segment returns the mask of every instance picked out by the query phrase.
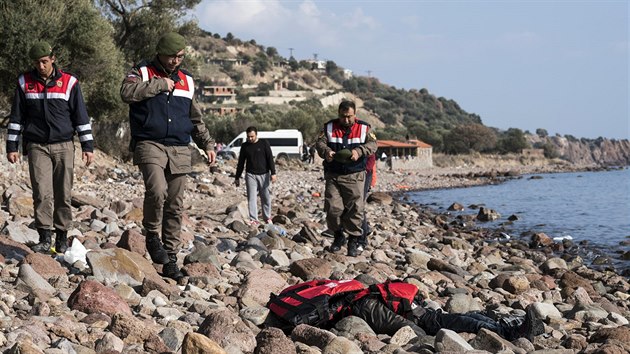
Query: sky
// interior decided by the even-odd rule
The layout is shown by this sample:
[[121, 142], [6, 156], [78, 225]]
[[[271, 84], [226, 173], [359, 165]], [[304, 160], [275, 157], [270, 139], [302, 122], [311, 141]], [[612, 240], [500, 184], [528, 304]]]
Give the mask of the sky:
[[298, 60], [309, 59], [332, 60], [339, 66], [353, 71], [354, 75], [376, 77], [383, 83], [408, 90], [425, 88], [434, 95], [454, 100], [467, 112], [478, 114], [485, 125], [501, 129], [516, 128], [533, 132], [544, 127], [550, 134], [571, 135], [576, 137], [630, 139], [628, 42], [630, 13], [628, 1], [513, 1], [402, 1], [398, 0], [330, 1], [300, 0], [289, 1], [271, 0], [203, 0], [195, 9], [194, 13], [202, 29], [225, 36], [229, 32], [243, 41], [253, 40], [266, 47], [275, 47], [286, 59], [292, 54]]

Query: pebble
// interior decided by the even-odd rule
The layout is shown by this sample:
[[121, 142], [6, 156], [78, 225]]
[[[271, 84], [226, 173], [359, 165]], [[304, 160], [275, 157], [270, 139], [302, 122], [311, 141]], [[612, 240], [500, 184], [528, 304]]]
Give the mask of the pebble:
[[[567, 347], [596, 351], [606, 344], [601, 339], [601, 328], [625, 328], [630, 318], [630, 285], [627, 278], [608, 268], [599, 270], [588, 268], [580, 257], [553, 245], [563, 244], [540, 235], [532, 242], [497, 236], [501, 231], [482, 233], [475, 229], [474, 218], [460, 219], [405, 202], [403, 191], [472, 186], [488, 183], [488, 175], [511, 179], [520, 174], [554, 172], [553, 166], [487, 171], [475, 169], [435, 168], [419, 171], [378, 171], [378, 182], [366, 210], [373, 233], [362, 256], [354, 258], [325, 251], [332, 239], [322, 235], [326, 228], [322, 210], [324, 189], [322, 166], [291, 162], [278, 168], [278, 180], [272, 185], [274, 228], [250, 227], [244, 222], [248, 219], [245, 188], [230, 185], [236, 161], [221, 161], [211, 174], [204, 165], [196, 165], [185, 195], [186, 208], [182, 234], [185, 246], [178, 256], [180, 265], [199, 264], [195, 269], [213, 270], [209, 276], [186, 277], [181, 285], [160, 276], [161, 266], [152, 264], [142, 246], [120, 241], [124, 231], [140, 232], [144, 186], [136, 167], [116, 161], [97, 151], [94, 167], [77, 166], [73, 197], [83, 205], [74, 209], [75, 227], [68, 234], [87, 246], [90, 267], [68, 264], [58, 257], [59, 270], [46, 269], [45, 278], [23, 260], [31, 251], [24, 243], [33, 243], [32, 216], [19, 216], [26, 208], [0, 211], [0, 219], [11, 220], [0, 241], [0, 329], [0, 352], [37, 348], [51, 353], [69, 351], [162, 352], [265, 353], [280, 342], [284, 352], [317, 353], [360, 353], [362, 349], [400, 353], [446, 351], [487, 350], [490, 337], [494, 346], [517, 353], [546, 347], [547, 352], [565, 352]], [[428, 306], [460, 312], [488, 309], [497, 314], [521, 314], [530, 302], [545, 319], [547, 333], [531, 342], [522, 338], [511, 344], [489, 333], [475, 342], [476, 335], [442, 330], [434, 337], [417, 338], [411, 329], [402, 329], [392, 336], [376, 334], [359, 318], [346, 318], [330, 331], [301, 324], [288, 336], [274, 329], [266, 304], [271, 295], [292, 284], [315, 278], [351, 279], [358, 276], [375, 282], [409, 277], [427, 296]], [[131, 313], [113, 313], [95, 308], [71, 310], [68, 305], [84, 282], [98, 282], [112, 291], [109, 295], [129, 307]], [[27, 168], [8, 168], [7, 161], [0, 162], [0, 185], [5, 198], [25, 196], [15, 186], [29, 187]], [[483, 208], [484, 217], [503, 218], [479, 200], [478, 205], [462, 206], [453, 201], [453, 210]], [[81, 321], [89, 314], [103, 316], [87, 325]], [[58, 314], [64, 325], [49, 322]], [[23, 340], [25, 332], [33, 342]], [[96, 300], [93, 306], [106, 306]]]

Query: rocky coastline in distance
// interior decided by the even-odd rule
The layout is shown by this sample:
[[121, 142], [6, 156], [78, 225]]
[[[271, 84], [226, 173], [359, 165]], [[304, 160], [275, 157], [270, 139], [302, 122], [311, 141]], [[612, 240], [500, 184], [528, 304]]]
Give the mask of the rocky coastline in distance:
[[[625, 276], [610, 270], [597, 270], [587, 266], [580, 257], [563, 253], [553, 241], [540, 234], [528, 240], [497, 242], [494, 235], [463, 227], [447, 216], [407, 203], [400, 193], [405, 191], [486, 184], [531, 173], [577, 171], [592, 167], [535, 161], [525, 165], [520, 161], [478, 160], [447, 165], [436, 159], [437, 167], [426, 171], [408, 172], [379, 170], [377, 187], [366, 209], [373, 231], [368, 248], [358, 258], [346, 257], [345, 253], [331, 254], [324, 249], [333, 239], [321, 235], [325, 228], [323, 208], [323, 173], [319, 164], [307, 165], [292, 162], [278, 167], [278, 181], [273, 187], [273, 220], [278, 229], [253, 229], [242, 222], [247, 215], [245, 190], [232, 186], [235, 161], [221, 162], [209, 172], [202, 164], [191, 177], [186, 197], [187, 206], [183, 236], [186, 247], [179, 260], [188, 276], [180, 286], [159, 276], [160, 267], [148, 261], [141, 231], [143, 184], [136, 167], [115, 161], [97, 152], [97, 166], [87, 169], [77, 163], [73, 201], [75, 228], [69, 233], [91, 252], [72, 264], [46, 255], [32, 253], [25, 244], [37, 242], [37, 233], [28, 227], [33, 220], [26, 162], [15, 166], [3, 161], [0, 180], [5, 208], [0, 213], [4, 227], [0, 242], [0, 351], [8, 353], [163, 353], [430, 353], [434, 352], [573, 353], [624, 353], [630, 351], [630, 284]], [[268, 325], [273, 324], [265, 306], [271, 292], [275, 294], [290, 284], [315, 278], [351, 279], [359, 276], [364, 283], [407, 278], [447, 312], [485, 310], [493, 317], [510, 312], [521, 313], [530, 302], [545, 320], [545, 332], [531, 342], [523, 338], [510, 343], [485, 330], [477, 334], [443, 332], [435, 336], [416, 337], [404, 328], [392, 336], [376, 335], [360, 320], [351, 316], [328, 330], [301, 325], [288, 334]]]

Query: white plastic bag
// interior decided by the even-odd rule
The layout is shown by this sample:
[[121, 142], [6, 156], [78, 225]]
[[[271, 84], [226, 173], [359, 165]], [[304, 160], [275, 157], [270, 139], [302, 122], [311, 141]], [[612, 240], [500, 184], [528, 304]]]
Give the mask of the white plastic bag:
[[72, 241], [71, 247], [66, 250], [63, 257], [66, 262], [70, 264], [74, 264], [75, 262], [80, 261], [87, 267], [86, 253], [91, 250], [86, 249], [80, 241], [75, 237]]

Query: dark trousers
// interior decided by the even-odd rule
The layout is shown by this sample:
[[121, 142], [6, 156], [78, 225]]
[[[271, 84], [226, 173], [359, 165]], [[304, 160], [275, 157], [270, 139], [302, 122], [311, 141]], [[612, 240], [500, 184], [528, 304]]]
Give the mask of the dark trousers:
[[[370, 231], [367, 219], [367, 214], [365, 209], [364, 208], [362, 227], [362, 232], [363, 230], [362, 236], [360, 240], [360, 243], [365, 246], [367, 245], [367, 237], [370, 232]], [[367, 172], [364, 187], [364, 202], [366, 201], [368, 193], [371, 187], [371, 183], [372, 181], [373, 175], [371, 172]]]
[[424, 330], [428, 335], [435, 335], [441, 328], [449, 329], [458, 332], [478, 333], [480, 329], [485, 328], [498, 334], [505, 338], [507, 330], [496, 321], [486, 316], [479, 313], [473, 312], [462, 314], [450, 314], [444, 313], [440, 310], [425, 309], [424, 313], [421, 314], [415, 318], [416, 324]]

